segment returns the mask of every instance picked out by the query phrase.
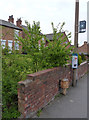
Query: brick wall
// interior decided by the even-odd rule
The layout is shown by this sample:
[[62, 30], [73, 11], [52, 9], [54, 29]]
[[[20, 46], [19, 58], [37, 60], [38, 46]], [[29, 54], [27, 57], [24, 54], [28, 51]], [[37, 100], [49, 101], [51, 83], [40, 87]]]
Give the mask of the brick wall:
[[[54, 97], [56, 95], [59, 93], [59, 80], [63, 79], [64, 78], [68, 78], [71, 86], [72, 81], [73, 73], [73, 72], [70, 65], [66, 66], [68, 67], [58, 67], [51, 69], [49, 69], [32, 74], [27, 75], [27, 79], [24, 81], [20, 81], [18, 84], [18, 106], [19, 110], [22, 114], [24, 118], [26, 118], [30, 117], [40, 109], [47, 105]], [[87, 63], [83, 63], [85, 64], [80, 65], [78, 69], [78, 78], [79, 78], [87, 72]]]
[[78, 79], [84, 75], [87, 71], [87, 63], [85, 61], [83, 64], [82, 62], [79, 68], [78, 66]]

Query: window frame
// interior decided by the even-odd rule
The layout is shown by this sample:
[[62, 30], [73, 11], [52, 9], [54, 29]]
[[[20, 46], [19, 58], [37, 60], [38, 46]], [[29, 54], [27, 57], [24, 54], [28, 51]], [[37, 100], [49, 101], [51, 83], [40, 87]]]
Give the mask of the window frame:
[[14, 33], [15, 39], [18, 39], [19, 35], [19, 32], [21, 31], [14, 29]]
[[[8, 40], [8, 43], [12, 43], [12, 46], [13, 48], [13, 40]], [[8, 46], [9, 48], [12, 52], [12, 48], [10, 49], [9, 44]]]
[[[14, 49], [17, 50], [19, 50], [19, 41], [14, 41]], [[18, 48], [16, 49], [15, 44], [18, 43]]]
[[[6, 40], [1, 39], [0, 38], [1, 42], [2, 49], [5, 49], [6, 45]], [[2, 42], [5, 42], [5, 45], [2, 45]]]

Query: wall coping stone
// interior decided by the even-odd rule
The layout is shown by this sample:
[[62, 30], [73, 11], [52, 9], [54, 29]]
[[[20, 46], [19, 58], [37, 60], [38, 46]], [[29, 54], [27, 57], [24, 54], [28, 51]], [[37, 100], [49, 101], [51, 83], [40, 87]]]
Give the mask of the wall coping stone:
[[[45, 74], [46, 73], [59, 69], [66, 67], [65, 68], [67, 67], [65, 66], [62, 67], [58, 66], [60, 67], [56, 67], [49, 69], [48, 69], [41, 71], [31, 74], [29, 74], [27, 75], [28, 79], [29, 77], [33, 77]], [[69, 64], [66, 66], [71, 66]]]
[[86, 61], [82, 63], [81, 62], [80, 66], [86, 64], [88, 62]]

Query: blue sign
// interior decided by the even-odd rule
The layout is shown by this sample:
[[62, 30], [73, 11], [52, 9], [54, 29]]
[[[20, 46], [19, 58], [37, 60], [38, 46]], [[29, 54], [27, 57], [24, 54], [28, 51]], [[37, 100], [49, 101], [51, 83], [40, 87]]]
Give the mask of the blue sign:
[[83, 33], [86, 32], [86, 21], [84, 20], [85, 21], [80, 21], [79, 28], [79, 33]]

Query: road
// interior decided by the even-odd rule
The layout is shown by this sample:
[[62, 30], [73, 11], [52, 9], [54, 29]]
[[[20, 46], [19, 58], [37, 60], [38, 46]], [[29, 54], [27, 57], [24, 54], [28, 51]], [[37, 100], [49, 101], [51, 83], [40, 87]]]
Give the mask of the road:
[[[40, 114], [40, 117], [38, 118], [87, 118], [87, 74], [85, 75], [80, 79], [79, 78], [78, 83], [76, 87], [70, 87], [67, 92], [67, 95], [65, 96], [61, 95], [63, 96], [58, 97], [48, 105], [44, 108]], [[36, 115], [35, 117], [37, 117]], [[89, 77], [89, 74], [88, 75]]]

